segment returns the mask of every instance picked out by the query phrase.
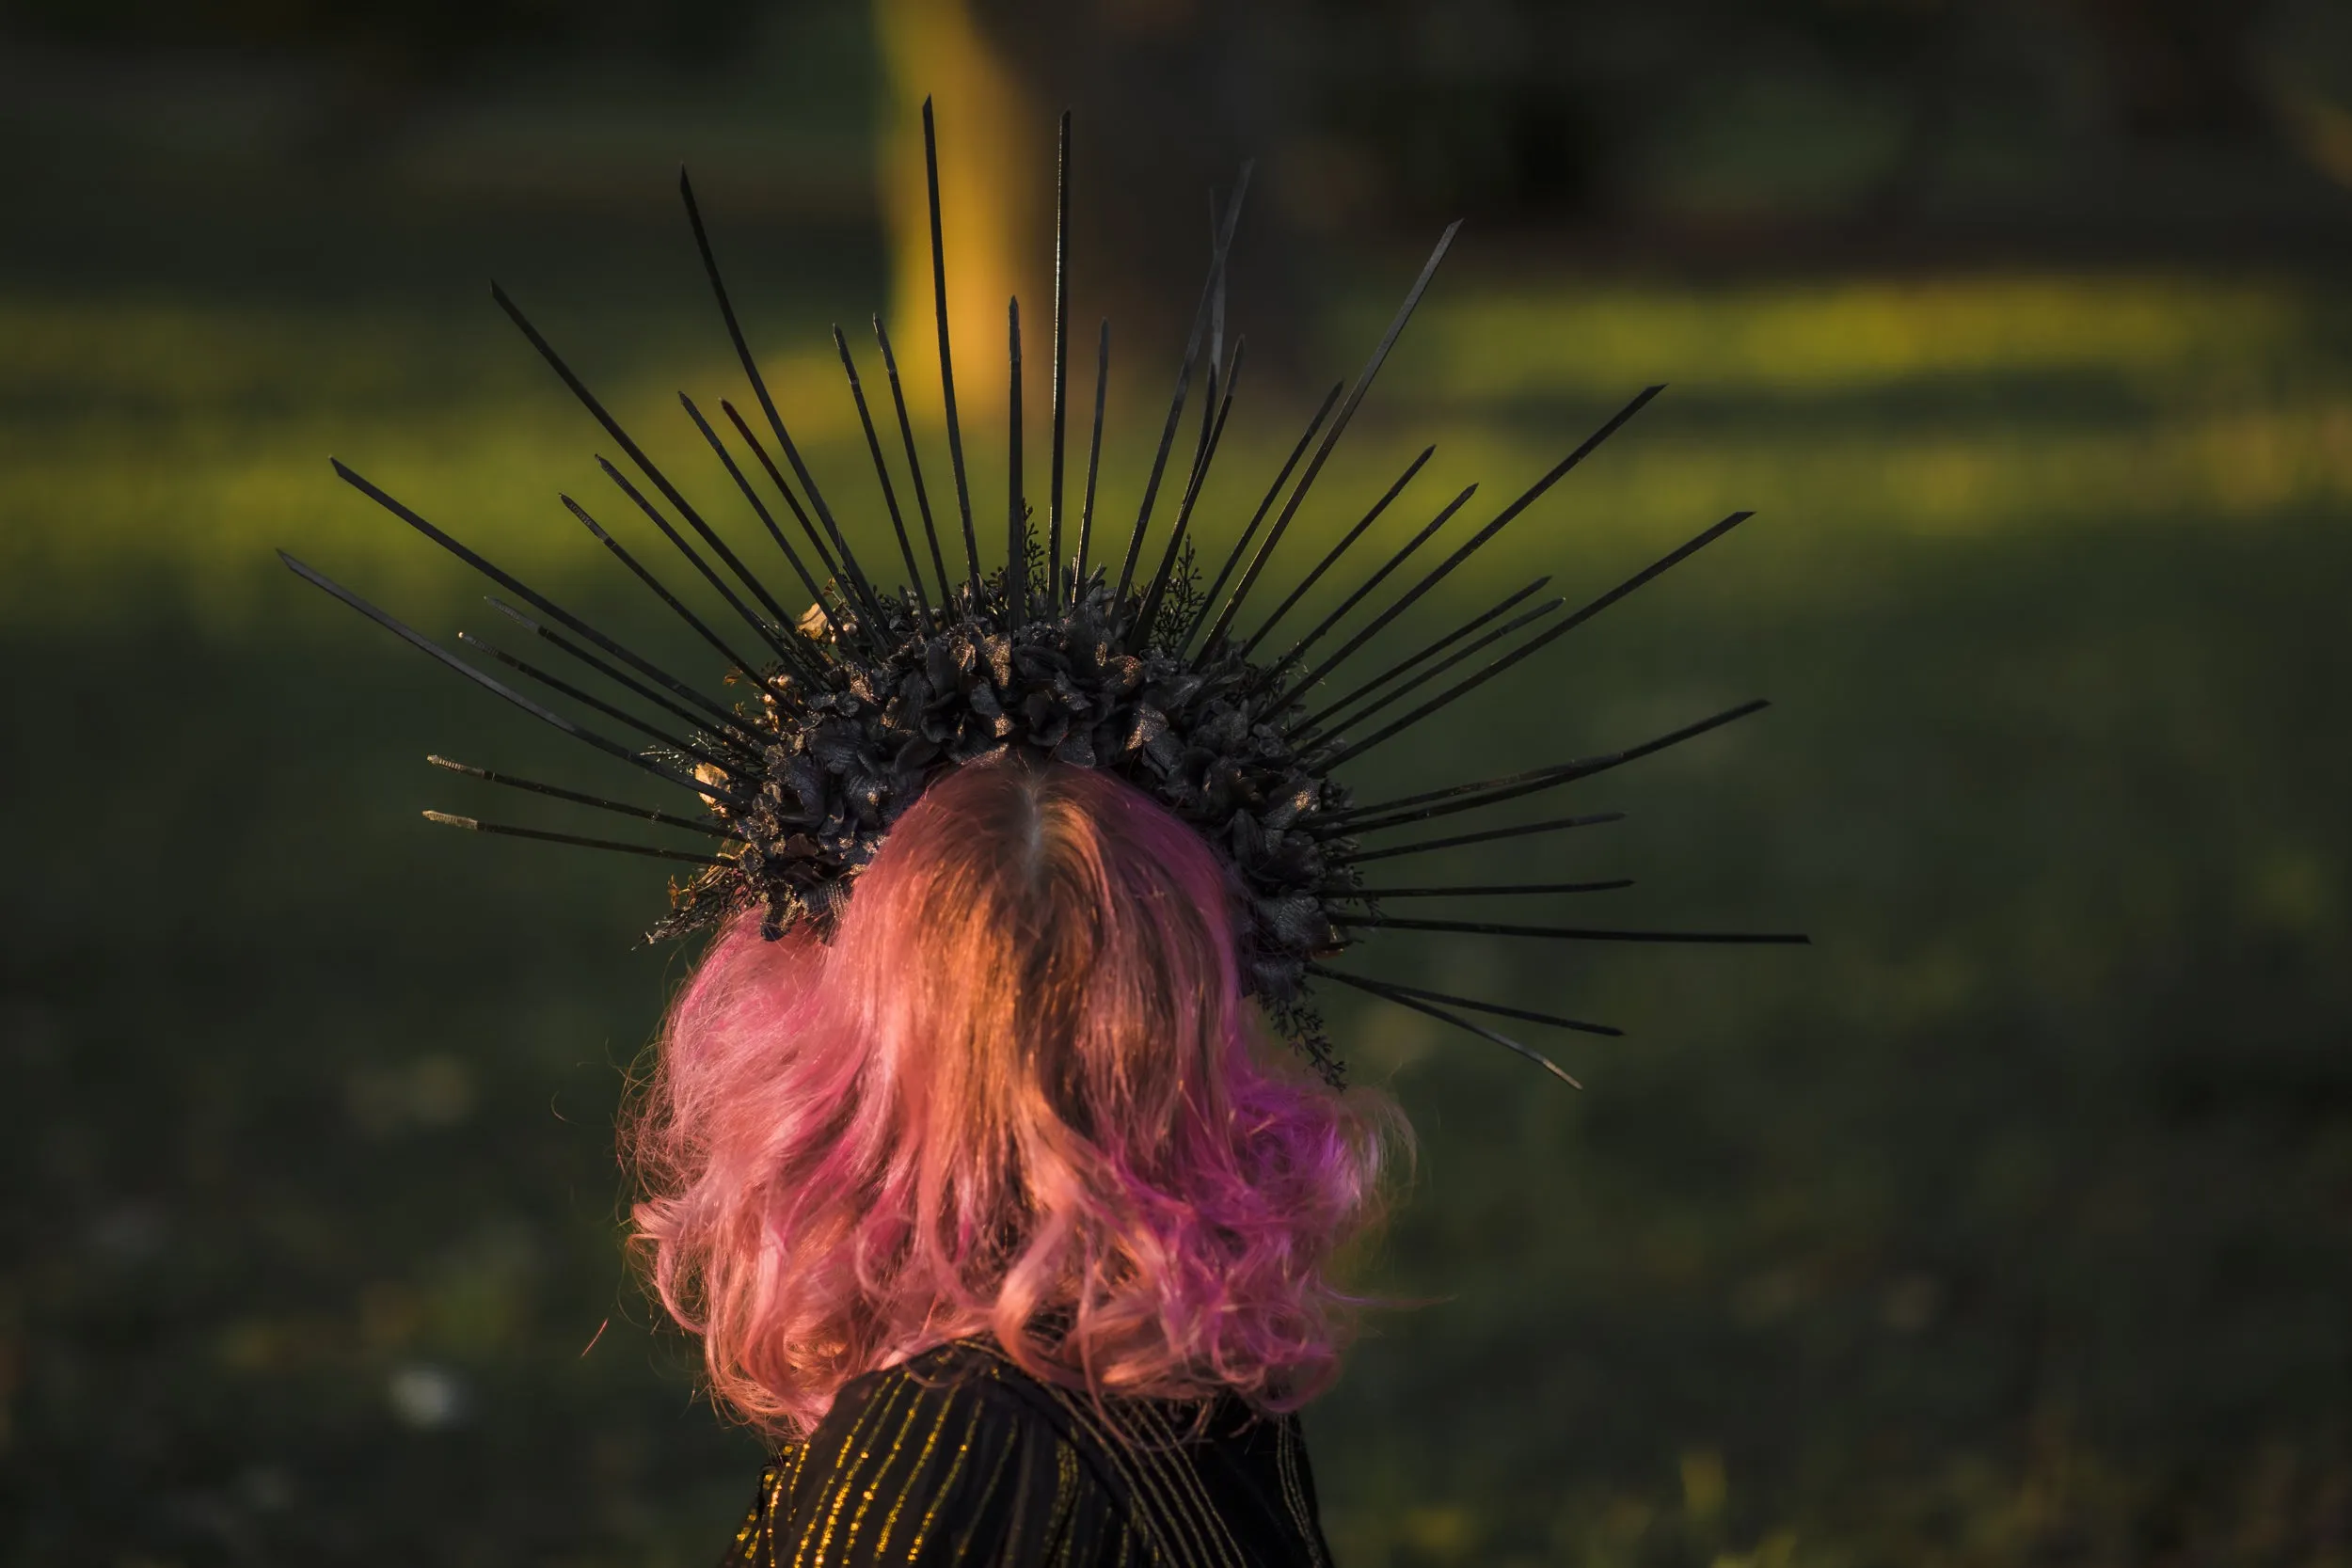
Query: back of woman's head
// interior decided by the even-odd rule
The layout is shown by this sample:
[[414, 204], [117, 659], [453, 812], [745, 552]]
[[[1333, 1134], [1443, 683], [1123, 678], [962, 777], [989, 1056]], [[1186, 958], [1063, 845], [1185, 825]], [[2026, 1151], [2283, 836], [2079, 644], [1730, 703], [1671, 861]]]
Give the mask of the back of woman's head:
[[989, 1332], [1032, 1373], [1101, 1391], [1193, 1399], [1229, 1389], [1267, 1409], [1296, 1405], [1329, 1382], [1353, 1304], [1327, 1277], [1331, 1251], [1373, 1214], [1386, 1113], [1259, 1061], [1250, 1008], [1240, 993], [1225, 873], [1200, 837], [1135, 788], [1097, 770], [1002, 761], [964, 767], [941, 780], [893, 826], [828, 943], [800, 931], [769, 942], [751, 915], [723, 929], [674, 1005], [631, 1142], [647, 1193], [634, 1213], [658, 1292], [679, 1323], [702, 1336], [714, 1392], [751, 1420], [786, 1431], [812, 1425], [846, 1380], [953, 1338]]

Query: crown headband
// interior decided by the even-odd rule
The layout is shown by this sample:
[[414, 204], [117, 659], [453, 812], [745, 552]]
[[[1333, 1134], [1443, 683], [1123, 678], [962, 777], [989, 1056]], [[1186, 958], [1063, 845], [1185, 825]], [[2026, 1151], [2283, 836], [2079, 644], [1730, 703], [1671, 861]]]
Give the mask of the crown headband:
[[[1398, 914], [1422, 900], [1607, 893], [1628, 879], [1446, 886], [1368, 885], [1366, 865], [1452, 847], [1601, 824], [1623, 814], [1590, 813], [1392, 843], [1391, 831], [1539, 795], [1680, 743], [1765, 707], [1749, 701], [1623, 751], [1368, 804], [1357, 802], [1337, 771], [1520, 662], [1746, 520], [1738, 511], [1573, 611], [1538, 578], [1333, 694], [1341, 672], [1663, 389], [1645, 387], [1537, 481], [1430, 567], [1408, 569], [1474, 497], [1466, 487], [1286, 646], [1274, 632], [1395, 501], [1435, 450], [1427, 448], [1247, 634], [1237, 624], [1311, 489], [1458, 230], [1449, 225], [1355, 382], [1333, 386], [1205, 585], [1194, 512], [1231, 412], [1246, 344], [1222, 345], [1226, 264], [1250, 172], [1247, 164], [1216, 229], [1209, 267], [1139, 507], [1121, 548], [1095, 556], [1094, 522], [1109, 353], [1109, 322], [1098, 336], [1090, 438], [1075, 528], [1067, 527], [1069, 114], [1059, 123], [1046, 538], [1035, 535], [1024, 476], [1019, 301], [1009, 303], [1009, 480], [1001, 565], [984, 565], [955, 401], [934, 124], [930, 102], [922, 106], [943, 405], [963, 570], [951, 576], [888, 335], [874, 323], [930, 576], [927, 579], [848, 341], [833, 331], [905, 575], [892, 590], [859, 558], [791, 436], [741, 330], [685, 170], [679, 191], [722, 319], [787, 474], [730, 400], [720, 410], [796, 526], [787, 531], [724, 436], [684, 392], [679, 402], [812, 605], [795, 616], [641, 449], [500, 286], [493, 297], [660, 499], [600, 455], [602, 471], [732, 611], [723, 636], [569, 495], [562, 502], [597, 542], [720, 657], [755, 700], [727, 703], [672, 674], [486, 560], [338, 460], [340, 477], [522, 602], [489, 604], [601, 683], [602, 695], [466, 632], [459, 641], [532, 683], [645, 738], [627, 744], [516, 689], [286, 553], [295, 574], [536, 719], [698, 800], [681, 811], [646, 807], [442, 758], [429, 761], [477, 779], [718, 841], [710, 854], [426, 811], [443, 825], [694, 864], [648, 940], [678, 937], [754, 908], [771, 939], [804, 924], [828, 934], [893, 821], [944, 771], [1009, 752], [1118, 772], [1199, 832], [1232, 875], [1243, 985], [1331, 1083], [1342, 1076], [1309, 995], [1315, 980], [1348, 986], [1502, 1045], [1575, 1085], [1551, 1058], [1465, 1012], [1612, 1036], [1617, 1028], [1335, 970], [1328, 963], [1374, 930], [1470, 933], [1571, 942], [1785, 943], [1802, 935], [1520, 924]], [[1165, 536], [1149, 540], [1196, 380], [1202, 384], [1190, 455]]]

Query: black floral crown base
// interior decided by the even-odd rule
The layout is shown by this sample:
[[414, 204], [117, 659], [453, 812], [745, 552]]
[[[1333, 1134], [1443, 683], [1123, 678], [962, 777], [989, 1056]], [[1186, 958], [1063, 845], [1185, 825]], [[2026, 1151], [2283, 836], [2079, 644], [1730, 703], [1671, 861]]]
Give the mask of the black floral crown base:
[[[942, 615], [885, 597], [874, 618], [804, 616], [803, 634], [831, 645], [881, 643], [888, 652], [833, 659], [806, 682], [772, 673], [763, 693], [765, 744], [757, 773], [739, 779], [705, 764], [701, 779], [748, 802], [739, 809], [714, 800], [713, 813], [745, 836], [739, 850], [674, 890], [674, 911], [650, 936], [678, 938], [747, 908], [758, 909], [771, 938], [806, 923], [827, 934], [895, 820], [946, 770], [1007, 753], [1111, 771], [1145, 789], [1218, 850], [1233, 878], [1243, 982], [1327, 1075], [1340, 1070], [1302, 994], [1308, 965], [1346, 947], [1336, 925], [1361, 876], [1340, 859], [1356, 846], [1329, 825], [1349, 801], [1345, 788], [1311, 771], [1264, 698], [1264, 673], [1228, 649], [1199, 666], [1163, 643], [1126, 653], [1121, 636], [1139, 605], [1117, 606], [1101, 572], [1073, 603], [1056, 606], [1032, 594], [1026, 616], [1010, 617], [1001, 573]], [[1192, 607], [1181, 591], [1167, 604], [1174, 620]]]

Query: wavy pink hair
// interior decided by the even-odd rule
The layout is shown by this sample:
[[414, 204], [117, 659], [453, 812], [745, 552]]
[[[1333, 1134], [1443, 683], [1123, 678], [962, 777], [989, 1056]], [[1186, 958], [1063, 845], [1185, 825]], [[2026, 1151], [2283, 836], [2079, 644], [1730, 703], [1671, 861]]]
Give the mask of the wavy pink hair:
[[1359, 1305], [1329, 1277], [1333, 1250], [1375, 1216], [1385, 1147], [1405, 1129], [1387, 1101], [1262, 1064], [1252, 1010], [1240, 993], [1227, 878], [1202, 840], [1144, 794], [1099, 770], [1007, 761], [967, 766], [942, 779], [893, 827], [829, 943], [800, 933], [769, 942], [750, 914], [723, 928], [675, 1002], [628, 1140], [646, 1194], [632, 1212], [655, 1291], [678, 1323], [702, 1338], [713, 1394], [756, 1426], [791, 1434], [814, 1425], [845, 1381], [955, 1338], [988, 1333], [1032, 1375], [1095, 1391], [1193, 1399], [1230, 1389], [1263, 1410], [1294, 1409], [1328, 1385]]

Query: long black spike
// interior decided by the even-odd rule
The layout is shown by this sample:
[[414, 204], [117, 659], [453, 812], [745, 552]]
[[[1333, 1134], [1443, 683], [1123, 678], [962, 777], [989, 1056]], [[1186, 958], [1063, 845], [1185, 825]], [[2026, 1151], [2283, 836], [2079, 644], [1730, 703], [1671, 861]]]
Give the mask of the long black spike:
[[1061, 591], [1068, 336], [1068, 248], [1072, 115], [1066, 108], [1060, 117], [1057, 146], [1051, 418], [1052, 424], [1049, 489], [1048, 600], [1057, 608], [1063, 600]]
[[1099, 335], [1092, 425], [1073, 585], [1073, 601], [1085, 589], [1104, 420], [1111, 326], [1107, 318], [1103, 319]]
[[[719, 459], [815, 601], [821, 603], [824, 595], [822, 586], [787, 539], [714, 428], [707, 420], [690, 396], [680, 392], [680, 404]], [[818, 644], [796, 650], [808, 656], [803, 664], [812, 669], [820, 661], [812, 651]], [[796, 620], [787, 624], [787, 629], [797, 624]]]
[[[722, 399], [722, 408], [785, 498], [818, 556], [827, 567], [833, 585], [832, 598], [845, 605], [856, 629], [854, 635], [866, 641], [870, 650], [881, 652], [888, 647], [887, 640], [856, 587], [862, 579], [834, 562], [822, 535], [757, 438], [729, 400]], [[817, 608], [822, 611], [828, 626], [839, 631], [843, 621], [825, 594], [818, 593]]]
[[[1293, 725], [1288, 733], [1295, 738], [1325, 729], [1329, 716], [1343, 711], [1359, 699], [1401, 676], [1504, 613], [1546, 585], [1550, 580], [1548, 576], [1531, 581], [1470, 621], [1450, 631]], [[1410, 681], [1400, 691], [1384, 694], [1379, 700], [1383, 705], [1486, 644], [1492, 639], [1485, 639]], [[1496, 635], [1502, 635], [1563, 607], [1566, 600], [1556, 597], [1502, 627]], [[1302, 687], [1284, 696], [1283, 705], [1303, 699], [1306, 689]]]
[[1416, 723], [1575, 628], [1752, 516], [1752, 512], [1734, 513], [1519, 646], [1373, 735], [1347, 747], [1324, 764], [1333, 768]]
[[629, 650], [473, 551], [337, 459], [329, 459], [336, 473], [349, 484], [466, 563], [608, 653], [707, 710], [725, 723], [739, 722], [727, 707]]
[[[1220, 444], [1245, 356], [1246, 339], [1238, 339], [1224, 379], [1225, 389], [1221, 400], [1217, 398], [1218, 377], [1214, 364], [1209, 373], [1202, 436], [1174, 525], [1171, 530], [1161, 561], [1148, 587], [1130, 635], [1133, 645], [1141, 646], [1150, 640], [1168, 585], [1178, 566], [1197, 502]], [[1214, 423], [1206, 420], [1211, 403], [1216, 404]]]
[[1314, 482], [1410, 318], [1460, 227], [1458, 220], [1447, 227], [1407, 294], [1399, 310], [1365, 365], [1310, 462], [1208, 635], [1212, 646], [1223, 639]]
[[1335, 816], [1336, 823], [1350, 835], [1428, 819], [1464, 810], [1480, 809], [1576, 782], [1656, 753], [1756, 713], [1770, 705], [1767, 700], [1755, 698], [1640, 744], [1617, 752], [1354, 808]]
[[[534, 620], [493, 595], [485, 595], [485, 603], [527, 630], [610, 680], [694, 727], [711, 729], [713, 719], [685, 706]], [[724, 708], [710, 704], [720, 728], [731, 734], [749, 753], [757, 755], [771, 738]]]
[[699, 618], [607, 531], [572, 497], [559, 493], [559, 500], [615, 558], [732, 666], [755, 683], [758, 678], [758, 667], [743, 658]]
[[1454, 921], [1374, 915], [1330, 915], [1333, 925], [1573, 941], [1597, 941], [1632, 942], [1748, 945], [1809, 945], [1809, 937], [1800, 933], [1704, 932], [1523, 926], [1486, 922]]
[[970, 589], [975, 607], [981, 599], [981, 577], [954, 388], [944, 253], [944, 237], [934, 117], [931, 100], [927, 96], [922, 107], [935, 306], [946, 424], [964, 545], [966, 549]]
[[938, 581], [943, 606], [952, 606], [955, 598], [953, 584], [947, 574], [930, 505], [895, 354], [879, 314], [871, 319], [884, 364], [929, 551]]
[[783, 452], [802, 486], [838, 559], [841, 577], [848, 584], [854, 603], [867, 612], [873, 631], [872, 640], [878, 647], [885, 644], [885, 619], [880, 596], [859, 562], [787, 428], [771, 412], [771, 426]]
[[1423, 449], [1358, 523], [1352, 527], [1296, 585], [1251, 636], [1244, 641], [1241, 651], [1246, 658], [1326, 573], [1388, 509], [1434, 454], [1434, 444]]
[[1005, 578], [1008, 626], [1018, 626], [1024, 618], [1027, 599], [1026, 512], [1024, 492], [1024, 466], [1022, 416], [1022, 347], [1018, 299], [1008, 300], [1009, 383], [1008, 411], [1009, 466], [1007, 539], [1008, 553]]
[[761, 581], [749, 570], [590, 390], [499, 284], [492, 283], [493, 299], [608, 434], [710, 548], [780, 622], [789, 622]]
[[457, 635], [460, 642], [483, 652], [519, 673], [636, 730], [662, 745], [733, 776], [745, 768], [742, 759], [730, 761], [661, 729], [469, 633], [462, 631]]
[[[1479, 485], [1469, 485], [1397, 549], [1289, 649], [1269, 675], [1276, 675], [1292, 666], [1361, 603], [1381, 583], [1406, 562], [1470, 501]], [[1298, 682], [1293, 689], [1293, 696], [1302, 693], [1321, 680], [1336, 664], [1336, 660]]]
[[[1461, 491], [1372, 575], [1267, 669], [1265, 679], [1269, 683], [1279, 679], [1382, 581], [1438, 532], [1470, 501], [1478, 487], [1474, 483]], [[1291, 689], [1294, 698], [1315, 687], [1400, 614], [1426, 587], [1452, 568], [1450, 564], [1440, 568], [1421, 586], [1375, 616], [1345, 642], [1339, 651], [1299, 678]]]
[[[1137, 617], [1127, 633], [1139, 647], [1149, 633], [1150, 620], [1142, 611], [1157, 610], [1152, 592], [1161, 586], [1180, 554], [1184, 529], [1213, 454], [1220, 428], [1217, 423], [1221, 379], [1217, 353], [1213, 346], [1204, 372], [1200, 414], [1176, 524], [1171, 527], [1161, 561], [1143, 584]], [[1230, 376], [1222, 382], [1230, 388]]]
[[[1423, 1000], [1608, 1037], [1622, 1037], [1624, 1031], [1613, 1026], [1569, 1019], [1559, 1015], [1499, 1004], [1389, 981], [1379, 982], [1396, 992]], [[1330, 974], [1319, 966], [1309, 964], [1310, 972]]]
[[804, 462], [801, 458], [741, 330], [684, 167], [680, 168], [680, 191], [699, 253], [733, 346], [782, 451], [808, 496], [809, 504], [826, 527], [840, 556], [840, 571], [867, 610], [880, 620], [880, 602], [848, 546]]
[[[1198, 365], [1212, 307], [1228, 258], [1252, 166], [1245, 163], [1223, 221], [1214, 239], [1209, 273], [1198, 303], [1164, 426], [1122, 562], [1114, 600], [1123, 604], [1130, 589], [1152, 513], [1180, 424], [1192, 376]], [[1204, 432], [1211, 420], [1205, 410], [1201, 420]]]
[[674, 770], [546, 708], [455, 656], [398, 620], [281, 550], [279, 559], [296, 574], [453, 670], [561, 731], [675, 785], [741, 804], [740, 800], [713, 786]]
[[421, 814], [427, 820], [439, 824], [489, 834], [534, 840], [715, 867], [730, 863], [724, 859], [677, 850], [504, 824], [484, 822], [471, 817], [429, 810]]
[[[752, 450], [762, 467], [787, 502], [828, 578], [836, 584], [835, 593], [847, 593], [837, 586], [846, 580], [832, 554], [823, 535], [803, 507], [797, 494], [731, 401], [722, 397], [721, 407], [740, 436]], [[820, 588], [818, 596], [821, 604], [825, 595]]]
[[[632, 501], [755, 634], [787, 667], [793, 663], [792, 651], [784, 641], [791, 624], [779, 605], [773, 610], [780, 619], [773, 623], [765, 621], [729, 588], [724, 578], [704, 560], [656, 507], [618, 468], [600, 455], [596, 459], [603, 472]], [[745, 664], [744, 673], [756, 681], [757, 670]]]
[[[1215, 405], [1215, 421], [1205, 423], [1174, 526], [1138, 615], [1135, 636], [1148, 640], [1159, 616], [1160, 607], [1190, 534], [1190, 524], [1203, 486], [1216, 456], [1237, 390], [1239, 376], [1246, 359], [1247, 339], [1238, 337], [1222, 378], [1223, 396], [1218, 395], [1220, 379], [1214, 360], [1211, 365], [1203, 411], [1205, 421], [1210, 404]], [[1181, 652], [1182, 641], [1173, 645]]]
[[1238, 567], [1258, 529], [1344, 389], [1344, 383], [1334, 383], [1282, 466], [1249, 521], [1235, 541], [1203, 599], [1200, 608], [1178, 645], [1189, 646], [1213, 612], [1216, 598]]
[[[1498, 515], [1347, 641], [1343, 647], [1315, 669], [1301, 684], [1308, 687], [1319, 682], [1489, 542], [1555, 483], [1626, 423], [1662, 389], [1662, 385], [1645, 388], [1591, 435], [1578, 448], [1502, 511]], [[1324, 629], [1320, 627], [1275, 666], [1276, 673], [1289, 666]]]
[[1564, 1016], [1391, 983], [1397, 991], [1422, 999], [1448, 1004], [1488, 1014], [1538, 1023], [1604, 1037], [1623, 1037], [1624, 1031], [1614, 1026], [1570, 1019]]
[[1310, 963], [1304, 967], [1312, 974], [1356, 988], [1383, 1000], [1415, 1010], [1503, 1047], [1545, 1069], [1573, 1088], [1581, 1089], [1582, 1085], [1546, 1055], [1504, 1035], [1454, 1014], [1398, 987]]
[[[1500, 641], [1557, 611], [1566, 601], [1556, 597], [1477, 639], [1421, 673], [1373, 698], [1360, 708], [1346, 714], [1343, 720], [1325, 728], [1322, 733], [1327, 736], [1346, 727], [1361, 722]], [[1303, 689], [1293, 693], [1292, 697], [1303, 696]]]
[[1597, 893], [1622, 890], [1635, 885], [1631, 879], [1616, 879], [1593, 881], [1537, 884], [1498, 884], [1397, 888], [1361, 888], [1348, 891], [1344, 895], [1347, 900], [1375, 902], [1383, 899], [1467, 896], [1502, 896]]
[[832, 331], [875, 468], [891, 523], [915, 597], [928, 620], [930, 612], [929, 599], [878, 436], [846, 338], [836, 324]]
[[431, 765], [497, 784], [511, 787], [636, 818], [659, 825], [692, 832], [736, 842], [751, 843], [747, 835], [722, 825], [679, 816], [660, 810], [610, 800], [567, 788], [476, 767], [430, 753], [426, 759]]
[[1375, 861], [1534, 834], [1609, 824], [1624, 819], [1626, 814], [1619, 810], [1529, 823], [1370, 850], [1361, 850], [1331, 858], [1339, 863], [1359, 865]]

